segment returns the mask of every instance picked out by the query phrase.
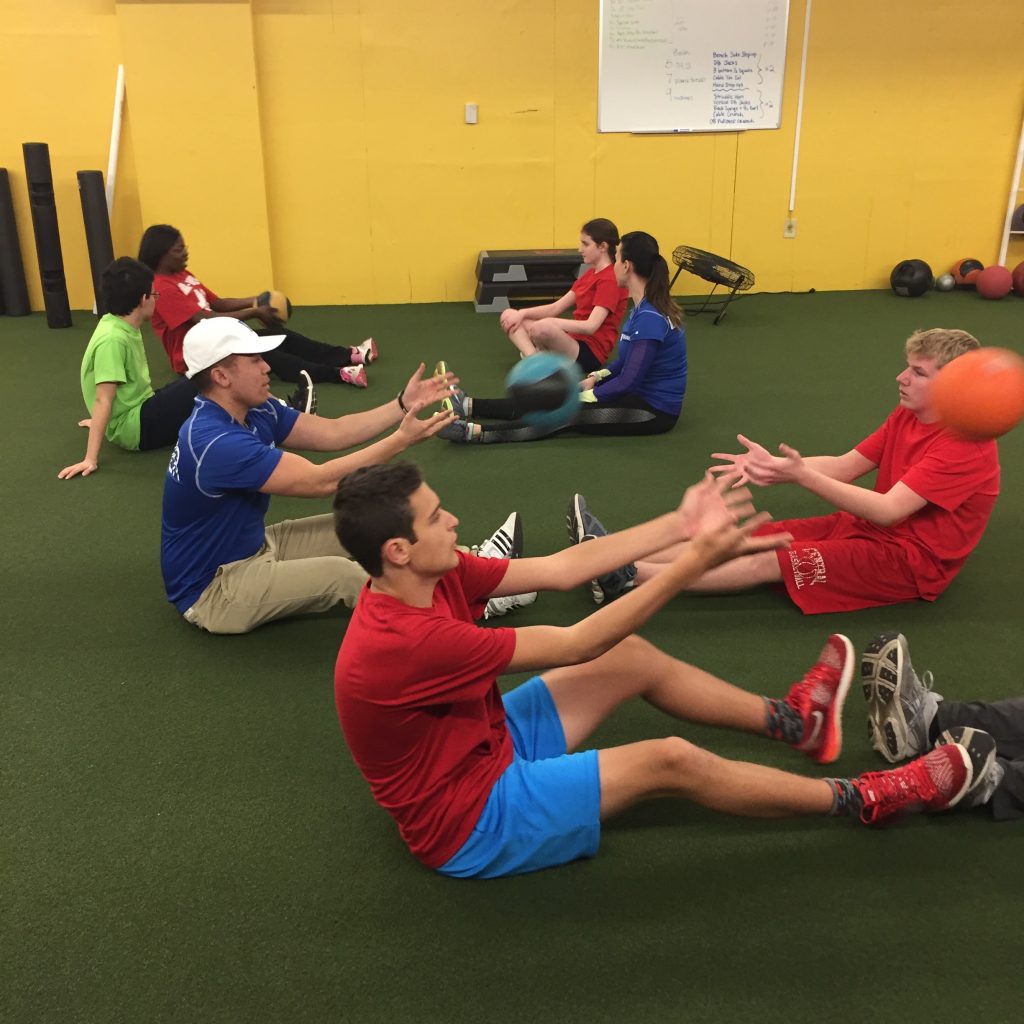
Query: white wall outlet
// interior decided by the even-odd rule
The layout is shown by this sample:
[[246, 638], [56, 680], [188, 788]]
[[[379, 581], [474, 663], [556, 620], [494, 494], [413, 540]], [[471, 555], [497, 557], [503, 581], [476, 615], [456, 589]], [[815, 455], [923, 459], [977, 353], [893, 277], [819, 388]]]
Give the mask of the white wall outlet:
[[473, 125], [478, 123], [478, 104], [474, 103], [465, 103], [465, 123], [469, 125]]
[[794, 217], [790, 217], [785, 220], [783, 232], [783, 237], [789, 239], [795, 238], [797, 233], [797, 219]]

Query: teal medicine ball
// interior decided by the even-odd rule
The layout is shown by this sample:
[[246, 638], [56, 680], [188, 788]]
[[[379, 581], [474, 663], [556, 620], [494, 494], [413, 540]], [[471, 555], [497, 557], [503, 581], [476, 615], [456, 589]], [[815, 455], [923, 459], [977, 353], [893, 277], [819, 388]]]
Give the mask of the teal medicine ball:
[[566, 357], [552, 352], [540, 352], [520, 361], [506, 376], [506, 388], [509, 398], [514, 402], [522, 420], [532, 426], [547, 429], [555, 429], [565, 425], [572, 420], [580, 404], [579, 389], [581, 375], [578, 365]]

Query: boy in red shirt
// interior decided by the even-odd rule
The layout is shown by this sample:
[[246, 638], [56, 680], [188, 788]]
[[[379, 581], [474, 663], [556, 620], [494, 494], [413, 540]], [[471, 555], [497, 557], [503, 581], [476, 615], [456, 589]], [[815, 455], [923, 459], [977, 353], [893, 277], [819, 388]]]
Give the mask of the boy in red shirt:
[[[371, 576], [358, 600], [338, 656], [335, 674], [336, 702], [345, 739], [377, 802], [393, 816], [410, 851], [426, 866], [454, 877], [494, 877], [536, 870], [596, 854], [602, 821], [644, 799], [678, 796], [724, 812], [748, 816], [857, 815], [866, 823], [877, 823], [904, 809], [944, 810], [958, 802], [974, 783], [971, 750], [958, 743], [947, 744], [900, 768], [847, 779], [814, 779], [720, 758], [675, 736], [601, 750], [581, 749], [590, 733], [623, 701], [638, 696], [675, 718], [727, 727], [784, 740], [822, 764], [834, 762], [841, 750], [840, 715], [855, 664], [848, 639], [831, 635], [816, 663], [783, 699], [761, 698], [670, 657], [633, 634], [692, 578], [738, 555], [785, 546], [786, 535], [753, 536], [766, 514], [751, 516], [750, 495], [707, 479], [688, 490], [679, 509], [639, 526], [543, 558], [480, 559], [457, 549], [457, 523], [411, 463], [360, 469], [341, 481], [334, 504], [338, 540]], [[692, 542], [656, 579], [572, 626], [484, 629], [473, 624], [489, 597], [534, 590], [564, 590], [683, 538]], [[498, 674], [528, 670], [544, 671], [503, 696], [497, 686]]]
[[[981, 538], [999, 491], [1000, 471], [996, 441], [967, 441], [940, 425], [931, 402], [932, 383], [940, 368], [953, 359], [980, 346], [973, 336], [962, 330], [933, 329], [915, 332], [906, 342], [907, 367], [898, 375], [899, 405], [876, 431], [842, 456], [803, 457], [787, 444], [780, 445], [781, 456], [772, 456], [764, 447], [738, 435], [747, 452], [736, 455], [716, 453], [726, 464], [711, 469], [732, 481], [766, 486], [785, 482], [796, 483], [835, 506], [839, 511], [819, 517], [783, 520], [762, 528], [761, 532], [782, 531], [794, 537], [789, 549], [761, 552], [713, 569], [688, 586], [689, 591], [721, 592], [746, 589], [759, 584], [782, 583], [793, 602], [806, 614], [846, 611], [919, 599], [933, 601], [944, 591]], [[636, 583], [654, 578], [676, 554], [669, 549], [636, 564]], [[578, 495], [574, 540], [602, 529]], [[604, 581], [604, 596], [611, 597], [633, 582], [629, 567]], [[877, 468], [876, 484], [870, 489], [852, 483]]]

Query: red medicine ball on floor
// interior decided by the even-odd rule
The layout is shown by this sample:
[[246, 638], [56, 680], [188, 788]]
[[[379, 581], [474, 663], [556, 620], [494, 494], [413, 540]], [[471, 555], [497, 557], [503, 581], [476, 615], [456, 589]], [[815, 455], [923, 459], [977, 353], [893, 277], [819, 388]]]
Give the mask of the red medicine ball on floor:
[[1012, 287], [1013, 281], [1011, 273], [1006, 267], [999, 265], [992, 265], [981, 271], [977, 276], [974, 283], [979, 294], [986, 299], [1000, 299], [1008, 295]]
[[1014, 292], [1020, 297], [1024, 297], [1024, 260], [1016, 266], [1012, 272], [1012, 280]]

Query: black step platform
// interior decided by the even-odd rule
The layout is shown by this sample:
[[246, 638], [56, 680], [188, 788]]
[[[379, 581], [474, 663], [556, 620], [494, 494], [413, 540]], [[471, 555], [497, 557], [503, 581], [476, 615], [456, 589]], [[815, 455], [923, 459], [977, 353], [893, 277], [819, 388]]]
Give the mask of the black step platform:
[[567, 292], [583, 268], [579, 252], [574, 249], [533, 249], [529, 250], [485, 250], [480, 252], [477, 265], [476, 312], [499, 312], [513, 306], [538, 304], [558, 297]]

